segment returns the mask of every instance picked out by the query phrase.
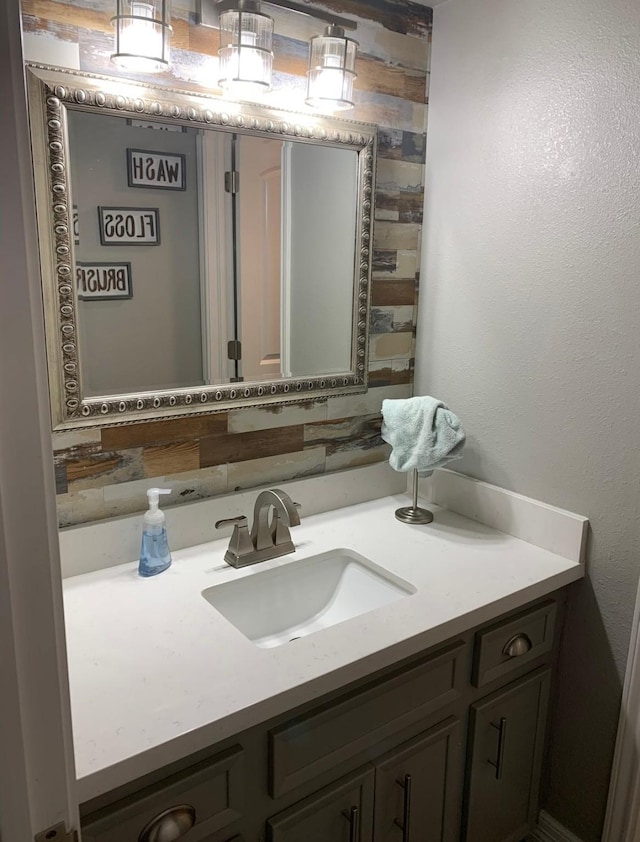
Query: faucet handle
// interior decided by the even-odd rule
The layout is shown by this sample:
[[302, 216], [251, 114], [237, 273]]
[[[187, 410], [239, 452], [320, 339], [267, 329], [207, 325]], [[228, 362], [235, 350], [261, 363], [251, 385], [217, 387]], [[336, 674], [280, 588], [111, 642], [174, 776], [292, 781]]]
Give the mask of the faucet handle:
[[238, 562], [243, 558], [253, 553], [255, 548], [248, 530], [248, 524], [246, 516], [239, 516], [220, 520], [215, 523], [216, 529], [223, 528], [228, 525], [235, 525], [224, 559], [233, 566], [238, 566]]
[[220, 529], [225, 527], [229, 525], [247, 525], [247, 517], [243, 515], [239, 516], [223, 519], [216, 521], [215, 526], [216, 529]]

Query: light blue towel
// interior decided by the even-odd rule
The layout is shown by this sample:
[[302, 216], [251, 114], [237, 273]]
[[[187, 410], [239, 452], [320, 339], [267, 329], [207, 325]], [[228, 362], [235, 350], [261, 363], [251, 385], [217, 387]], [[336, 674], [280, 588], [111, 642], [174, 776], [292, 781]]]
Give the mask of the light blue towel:
[[416, 469], [421, 473], [431, 472], [436, 468], [444, 466], [449, 461], [460, 458], [465, 441], [465, 433], [459, 418], [447, 408], [443, 402], [429, 396], [423, 396], [399, 400], [384, 399], [382, 405], [383, 422], [381, 431], [382, 439], [393, 447], [389, 462], [392, 468], [397, 471], [410, 471]]

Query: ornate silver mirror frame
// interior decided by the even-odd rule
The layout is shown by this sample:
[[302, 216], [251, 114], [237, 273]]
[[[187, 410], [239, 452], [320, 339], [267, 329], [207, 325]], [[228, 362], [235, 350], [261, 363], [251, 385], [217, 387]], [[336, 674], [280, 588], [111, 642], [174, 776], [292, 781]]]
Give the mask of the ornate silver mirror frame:
[[[33, 154], [53, 428], [57, 430], [215, 412], [235, 407], [314, 400], [325, 396], [365, 392], [367, 388], [369, 310], [376, 127], [330, 117], [276, 110], [254, 105], [231, 103], [217, 98], [32, 64], [28, 69]], [[78, 303], [75, 283], [67, 115], [67, 107], [136, 118], [147, 115], [157, 121], [320, 144], [329, 144], [358, 152], [358, 203], [356, 227], [358, 234], [355, 251], [351, 370], [343, 374], [282, 379], [271, 382], [243, 382], [88, 398], [82, 395], [76, 316]]]

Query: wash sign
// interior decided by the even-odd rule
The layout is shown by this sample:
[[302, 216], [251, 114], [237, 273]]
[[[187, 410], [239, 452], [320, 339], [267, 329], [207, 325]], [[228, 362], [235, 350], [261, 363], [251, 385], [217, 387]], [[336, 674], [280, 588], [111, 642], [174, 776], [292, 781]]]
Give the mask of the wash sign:
[[184, 155], [127, 148], [127, 165], [128, 187], [136, 187], [175, 190], [186, 190], [186, 168]]

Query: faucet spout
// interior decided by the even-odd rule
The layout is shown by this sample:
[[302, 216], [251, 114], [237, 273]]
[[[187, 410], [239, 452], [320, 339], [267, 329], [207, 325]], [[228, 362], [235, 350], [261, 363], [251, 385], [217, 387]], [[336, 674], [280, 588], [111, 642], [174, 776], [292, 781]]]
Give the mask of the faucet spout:
[[[251, 538], [254, 546], [257, 551], [271, 548], [275, 546], [282, 548], [282, 554], [294, 551], [288, 527], [300, 525], [300, 519], [295, 505], [287, 493], [279, 489], [270, 489], [261, 492], [256, 499], [254, 509], [254, 517], [251, 532]], [[275, 509], [274, 516], [274, 529], [269, 522], [269, 514], [272, 508]]]

